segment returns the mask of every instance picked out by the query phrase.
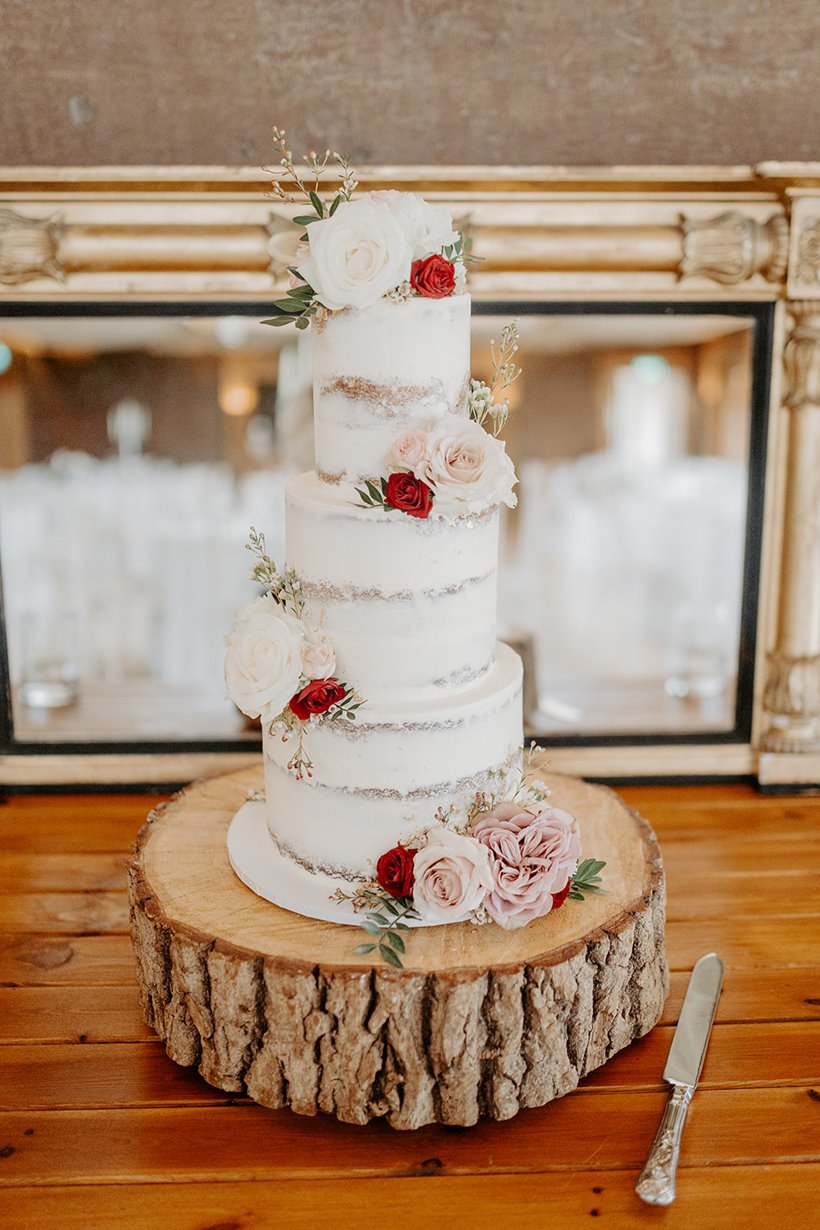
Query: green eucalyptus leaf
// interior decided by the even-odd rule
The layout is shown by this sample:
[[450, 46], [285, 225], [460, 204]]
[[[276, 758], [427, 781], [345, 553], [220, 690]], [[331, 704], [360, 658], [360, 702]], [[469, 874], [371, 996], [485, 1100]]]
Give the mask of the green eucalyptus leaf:
[[324, 218], [324, 207], [321, 199], [316, 192], [310, 191], [309, 196], [312, 203], [317, 214], [320, 219]]
[[379, 953], [387, 963], [399, 969], [403, 968], [402, 961], [396, 952], [386, 944], [383, 943], [379, 945]]
[[272, 326], [281, 326], [289, 324], [295, 319], [291, 314], [283, 314], [277, 317], [265, 320], [259, 323]]
[[337, 209], [344, 199], [343, 194], [338, 194], [334, 199], [330, 207], [329, 212], [329, 216], [333, 216]]
[[316, 216], [312, 214], [310, 215], [302, 215], [296, 216], [291, 220], [297, 225], [302, 226], [306, 226], [316, 221]]
[[358, 955], [365, 955], [370, 953], [376, 949], [377, 945], [376, 943], [369, 943], [360, 945], [354, 948], [353, 952]]
[[306, 329], [309, 325], [309, 320], [306, 316], [296, 317], [295, 323], [297, 328], [301, 330]]
[[394, 948], [400, 952], [405, 952], [405, 945], [403, 939], [394, 931], [390, 931], [386, 938], [388, 943], [390, 943]]
[[371, 935], [379, 935], [382, 929], [374, 922], [367, 920], [360, 924], [365, 931], [366, 932]]

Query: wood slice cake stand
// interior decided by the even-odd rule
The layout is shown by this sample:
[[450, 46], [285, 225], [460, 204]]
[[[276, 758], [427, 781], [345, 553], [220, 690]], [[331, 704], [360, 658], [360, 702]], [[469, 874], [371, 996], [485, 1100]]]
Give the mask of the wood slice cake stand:
[[470, 1126], [483, 1114], [501, 1120], [567, 1093], [588, 1073], [656, 1024], [668, 989], [664, 941], [664, 878], [657, 844], [649, 825], [610, 790], [572, 778], [546, 775], [553, 803], [574, 813], [580, 821], [584, 855], [606, 860], [603, 895], [590, 895], [518, 930], [460, 924], [410, 931], [402, 971], [351, 951], [366, 938], [358, 929], [303, 918], [259, 899], [233, 874], [226, 852], [227, 826], [250, 792], [262, 785], [262, 767], [199, 782], [154, 812], [140, 834], [129, 864], [132, 935], [145, 1016], [176, 1063], [197, 1067], [207, 1082], [226, 1091], [245, 1093], [260, 1104], [311, 1115], [321, 1110], [358, 1125], [381, 1116], [395, 1128], [409, 1129], [433, 1122]]

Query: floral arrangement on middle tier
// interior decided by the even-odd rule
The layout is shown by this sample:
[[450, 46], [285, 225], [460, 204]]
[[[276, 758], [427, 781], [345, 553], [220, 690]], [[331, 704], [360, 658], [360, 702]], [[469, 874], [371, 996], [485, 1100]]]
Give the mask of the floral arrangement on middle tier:
[[[478, 791], [463, 825], [455, 824], [449, 811], [443, 808], [436, 816], [436, 825], [415, 834], [386, 851], [377, 861], [373, 879], [349, 893], [339, 888], [332, 899], [351, 902], [371, 939], [353, 949], [358, 955], [376, 952], [388, 963], [401, 968], [405, 944], [403, 935], [414, 922], [429, 925], [468, 921], [478, 925], [494, 923], [507, 930], [519, 928], [561, 907], [567, 899], [582, 901], [587, 893], [601, 892], [602, 860], [582, 859], [579, 827], [573, 814], [548, 804], [549, 788], [525, 768], [515, 789], [501, 797]], [[533, 744], [527, 755], [528, 767], [536, 750]]]

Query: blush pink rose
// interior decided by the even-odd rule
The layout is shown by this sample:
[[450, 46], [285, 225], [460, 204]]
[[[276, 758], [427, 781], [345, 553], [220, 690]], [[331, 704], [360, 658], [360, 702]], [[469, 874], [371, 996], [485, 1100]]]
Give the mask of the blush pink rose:
[[517, 481], [512, 463], [501, 441], [493, 437], [473, 420], [455, 415], [447, 415], [440, 420], [428, 439], [429, 458], [422, 476], [434, 489], [436, 496], [436, 511], [451, 516], [477, 511], [502, 502], [513, 508], [517, 502], [512, 488]]
[[507, 929], [518, 928], [552, 910], [554, 896], [559, 897], [577, 867], [581, 852], [580, 838], [576, 821], [570, 813], [544, 804], [526, 806], [513, 802], [503, 802], [476, 817], [470, 833], [488, 852], [493, 884], [484, 903], [487, 911], [496, 923]]
[[332, 646], [327, 642], [323, 641], [316, 644], [307, 645], [303, 648], [302, 655], [303, 670], [306, 677], [313, 680], [326, 678], [334, 674], [336, 666], [335, 653]]
[[422, 432], [406, 434], [395, 441], [385, 459], [388, 469], [412, 472], [416, 478], [423, 479], [428, 457], [427, 438]]
[[423, 920], [430, 922], [455, 922], [465, 918], [482, 904], [493, 883], [487, 849], [472, 838], [443, 827], [431, 832], [426, 846], [416, 853], [413, 866], [415, 880], [413, 893], [414, 905]]

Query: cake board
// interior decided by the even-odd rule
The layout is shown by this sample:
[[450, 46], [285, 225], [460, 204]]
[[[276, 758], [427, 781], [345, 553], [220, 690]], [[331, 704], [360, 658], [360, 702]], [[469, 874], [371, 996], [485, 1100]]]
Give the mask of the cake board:
[[321, 1111], [358, 1125], [379, 1117], [400, 1130], [435, 1122], [470, 1126], [483, 1115], [501, 1120], [569, 1093], [583, 1076], [655, 1026], [669, 986], [664, 943], [664, 877], [658, 846], [649, 825], [609, 789], [543, 771], [554, 803], [579, 817], [584, 855], [605, 860], [605, 892], [572, 902], [517, 931], [468, 923], [414, 929], [408, 936], [403, 970], [379, 964], [377, 954], [355, 955], [352, 949], [366, 937], [349, 926], [309, 919], [268, 903], [243, 884], [229, 865], [226, 836], [234, 816], [262, 783], [262, 766], [200, 781], [154, 811], [138, 837], [129, 862], [131, 929], [145, 1020], [162, 1038], [172, 1061], [197, 1068], [207, 1082], [222, 1090], [245, 1094], [262, 1105], [311, 1115]]

